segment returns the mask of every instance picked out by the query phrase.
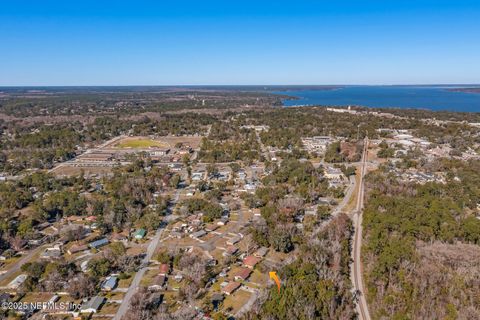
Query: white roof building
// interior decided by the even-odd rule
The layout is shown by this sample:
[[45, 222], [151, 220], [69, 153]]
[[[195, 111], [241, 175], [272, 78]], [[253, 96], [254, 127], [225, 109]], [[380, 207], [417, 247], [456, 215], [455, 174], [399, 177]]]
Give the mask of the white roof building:
[[19, 275], [13, 280], [9, 283], [7, 287], [11, 289], [18, 289], [26, 280], [28, 276], [26, 274], [23, 274]]

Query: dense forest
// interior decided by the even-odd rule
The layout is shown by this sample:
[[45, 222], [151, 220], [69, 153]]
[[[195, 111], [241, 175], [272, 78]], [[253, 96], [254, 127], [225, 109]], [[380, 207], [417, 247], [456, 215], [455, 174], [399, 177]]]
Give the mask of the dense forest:
[[287, 280], [282, 286], [280, 295], [275, 286], [258, 299], [257, 304], [244, 319], [277, 319], [281, 320], [298, 319], [356, 319], [353, 298], [350, 292], [351, 286], [349, 278], [350, 243], [352, 228], [349, 218], [345, 215], [340, 215], [325, 229], [314, 238], [308, 239], [300, 248], [298, 253], [299, 259], [283, 268], [279, 273], [280, 277]]
[[480, 220], [475, 217], [474, 213], [480, 200], [480, 161], [465, 162], [445, 160], [436, 164], [437, 168], [449, 173], [449, 178], [446, 184], [432, 183], [421, 185], [401, 183], [380, 171], [370, 174], [367, 179], [368, 199], [364, 217], [365, 236], [364, 263], [367, 273], [368, 298], [372, 315], [376, 319], [384, 318], [401, 319], [472, 319], [478, 316], [480, 302], [478, 258], [480, 254]]
[[224, 89], [218, 90], [198, 88], [194, 90], [190, 88], [157, 88], [151, 87], [125, 88], [104, 87], [106, 88], [47, 88], [31, 91], [13, 88], [2, 95], [0, 99], [0, 112], [10, 116], [21, 118], [22, 117], [88, 115], [116, 115], [135, 114], [143, 112], [155, 112], [178, 111], [185, 109], [226, 109], [251, 105], [262, 106], [281, 105], [281, 98], [286, 96], [277, 95], [267, 92]]

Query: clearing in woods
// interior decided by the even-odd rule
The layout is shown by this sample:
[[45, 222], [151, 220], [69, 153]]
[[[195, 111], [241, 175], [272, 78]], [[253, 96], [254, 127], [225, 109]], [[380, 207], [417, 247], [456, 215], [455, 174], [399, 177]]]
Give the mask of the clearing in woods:
[[168, 147], [168, 145], [169, 144], [158, 141], [146, 138], [136, 138], [132, 139], [124, 139], [117, 144], [116, 143], [115, 147], [120, 148], [149, 148], [153, 147], [164, 148]]

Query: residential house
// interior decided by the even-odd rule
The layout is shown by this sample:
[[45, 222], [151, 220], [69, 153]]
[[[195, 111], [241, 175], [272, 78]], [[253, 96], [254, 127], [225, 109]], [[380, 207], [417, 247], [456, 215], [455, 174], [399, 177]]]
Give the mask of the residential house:
[[98, 296], [94, 296], [89, 300], [81, 306], [80, 313], [97, 313], [98, 311], [104, 303], [106, 298]]
[[199, 181], [204, 180], [206, 172], [193, 172], [191, 176], [191, 180], [194, 181]]
[[166, 275], [158, 275], [153, 279], [153, 283], [147, 288], [152, 291], [156, 291], [164, 289], [165, 285], [166, 285], [167, 279], [165, 276]]
[[41, 238], [41, 233], [37, 233], [36, 236], [40, 236], [35, 239], [32, 239], [28, 240], [28, 245], [32, 247], [34, 246], [38, 246], [43, 244], [47, 239], [47, 237], [42, 237]]
[[23, 274], [19, 275], [6, 286], [10, 289], [14, 289], [15, 290], [19, 288], [26, 280], [28, 276], [26, 274]]
[[57, 259], [61, 257], [62, 255], [61, 246], [57, 244], [57, 245], [45, 249], [40, 256], [40, 258], [45, 259]]
[[215, 230], [219, 228], [219, 226], [213, 223], [209, 223], [211, 224], [207, 224], [205, 227], [205, 230], [209, 232], [215, 231]]
[[329, 179], [337, 180], [341, 180], [343, 177], [344, 176], [342, 172], [339, 168], [331, 167], [327, 166], [325, 169], [325, 177]]
[[55, 294], [49, 299], [48, 303], [52, 304], [53, 303], [57, 302], [60, 298], [60, 296], [56, 294]]
[[237, 172], [237, 175], [238, 179], [244, 181], [247, 177], [246, 172], [243, 170], [239, 170], [241, 171]]
[[143, 239], [146, 235], [146, 230], [142, 228], [143, 229], [139, 229], [135, 232], [134, 237], [135, 239], [139, 240]]
[[254, 193], [257, 187], [254, 183], [248, 183], [244, 185], [244, 190], [247, 192]]
[[112, 291], [117, 286], [118, 282], [118, 278], [115, 276], [109, 276], [111, 277], [107, 277], [107, 278], [102, 285], [101, 288], [104, 291]]
[[251, 269], [253, 269], [258, 262], [260, 262], [260, 259], [254, 256], [248, 256], [243, 259], [243, 264], [247, 267]]
[[226, 256], [231, 256], [237, 253], [238, 252], [238, 248], [237, 248], [233, 246], [229, 246], [226, 251], [221, 255]]
[[239, 242], [241, 239], [241, 237], [240, 236], [236, 236], [226, 241], [226, 244], [230, 246], [232, 246]]
[[111, 241], [116, 242], [121, 242], [125, 244], [127, 244], [128, 240], [128, 238], [125, 234], [121, 233], [113, 233], [111, 237]]
[[226, 285], [226, 286], [222, 288], [222, 292], [227, 295], [229, 295], [231, 294], [241, 286], [242, 285], [238, 282], [230, 282], [230, 283]]
[[260, 247], [254, 254], [255, 257], [260, 258], [264, 257], [268, 252], [269, 249], [265, 247]]
[[210, 259], [206, 262], [207, 266], [214, 266], [218, 264], [216, 263], [218, 263], [216, 259], [212, 258]]
[[198, 239], [206, 235], [207, 234], [205, 230], [200, 230], [196, 232], [195, 232], [190, 235], [191, 238]]
[[169, 265], [167, 264], [161, 264], [159, 268], [159, 275], [166, 276], [168, 275], [169, 271]]
[[92, 242], [89, 244], [90, 248], [94, 249], [98, 249], [108, 244], [109, 242], [107, 238], [103, 238]]
[[247, 280], [250, 275], [252, 272], [252, 270], [248, 268], [241, 268], [235, 273], [234, 278], [237, 281], [243, 281]]

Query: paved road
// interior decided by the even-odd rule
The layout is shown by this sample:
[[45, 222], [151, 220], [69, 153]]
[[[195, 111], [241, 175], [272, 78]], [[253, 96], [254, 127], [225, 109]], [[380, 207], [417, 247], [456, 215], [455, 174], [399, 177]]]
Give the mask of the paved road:
[[46, 246], [45, 245], [36, 248], [30, 251], [25, 255], [24, 255], [17, 261], [12, 265], [14, 266], [9, 266], [9, 270], [5, 273], [1, 275], [0, 276], [0, 281], [2, 281], [20, 270], [22, 265], [23, 265], [31, 260], [35, 254], [39, 253], [42, 250], [46, 248]]
[[349, 178], [349, 184], [346, 191], [345, 195], [341, 202], [333, 209], [330, 219], [327, 220], [322, 223], [313, 231], [313, 236], [311, 237], [314, 237], [322, 230], [333, 221], [335, 217], [341, 213], [350, 200], [356, 188], [356, 180], [354, 176]]
[[154, 237], [149, 244], [146, 254], [142, 262], [142, 268], [136, 273], [132, 282], [114, 318], [114, 320], [120, 320], [125, 314], [129, 308], [130, 304], [130, 300], [137, 291], [141, 281], [144, 275], [148, 268], [147, 267], [149, 262], [152, 258], [160, 239], [164, 229], [158, 229]]
[[[4, 274], [0, 275], [0, 281], [2, 281], [20, 270], [22, 265], [23, 265], [28, 262], [37, 254], [44, 250], [51, 245], [52, 242], [48, 242], [41, 245], [31, 250], [26, 254], [24, 255], [12, 265], [8, 267], [10, 268]], [[59, 230], [57, 230], [49, 237], [54, 238], [55, 238], [55, 236], [59, 234]]]
[[351, 198], [355, 190], [356, 186], [356, 181], [355, 176], [351, 176], [350, 178], [349, 176], [349, 184], [346, 191], [344, 198], [342, 200], [335, 208], [332, 212], [332, 217], [338, 216], [337, 215], [341, 212], [342, 212], [345, 206], [347, 205]]
[[[146, 255], [143, 260], [141, 269], [136, 273], [132, 282], [129, 287], [127, 292], [113, 320], [121, 320], [122, 318], [128, 310], [130, 305], [130, 301], [133, 296], [137, 291], [139, 287], [141, 280], [148, 269], [148, 263], [152, 258], [159, 243], [164, 230], [162, 226], [156, 232], [155, 236], [150, 242], [147, 248]], [[180, 194], [180, 190], [177, 190], [172, 202], [172, 207], [178, 202]]]
[[354, 224], [354, 237], [352, 255], [353, 262], [351, 268], [351, 275], [354, 288], [357, 294], [357, 303], [356, 307], [360, 320], [371, 320], [365, 295], [364, 284], [362, 272], [361, 257], [362, 235], [362, 228], [364, 193], [364, 176], [366, 171], [366, 167], [368, 148], [368, 138], [365, 138], [364, 147], [362, 158], [362, 163], [357, 200], [356, 208], [356, 212], [353, 218]]

